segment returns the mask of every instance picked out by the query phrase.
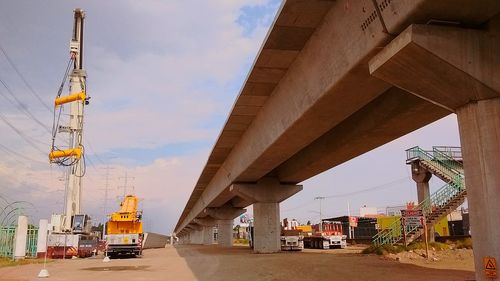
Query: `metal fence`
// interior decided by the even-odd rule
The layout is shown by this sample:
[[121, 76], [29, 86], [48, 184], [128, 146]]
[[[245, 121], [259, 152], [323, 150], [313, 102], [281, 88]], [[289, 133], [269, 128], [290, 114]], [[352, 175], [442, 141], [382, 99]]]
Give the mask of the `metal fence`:
[[[0, 226], [0, 257], [9, 258], [14, 258], [14, 249], [17, 226]], [[32, 225], [28, 226], [26, 241], [26, 252], [25, 256], [29, 258], [35, 258], [37, 255], [37, 246], [38, 232], [38, 228]]]
[[0, 226], [0, 257], [5, 257], [12, 258], [14, 254], [14, 245], [15, 239], [16, 227], [12, 226]]
[[26, 257], [36, 257], [37, 255], [37, 247], [38, 231], [38, 227], [37, 227], [30, 225], [28, 227], [26, 245]]

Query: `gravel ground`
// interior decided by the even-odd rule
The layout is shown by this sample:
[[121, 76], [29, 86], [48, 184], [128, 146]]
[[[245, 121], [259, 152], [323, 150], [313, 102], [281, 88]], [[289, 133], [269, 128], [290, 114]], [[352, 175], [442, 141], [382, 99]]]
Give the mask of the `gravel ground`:
[[[342, 250], [306, 250], [302, 252], [285, 252], [274, 254], [254, 254], [248, 248], [240, 247], [234, 247], [230, 249], [223, 249], [212, 246], [179, 245], [162, 249], [145, 250], [143, 258], [133, 259], [122, 259], [112, 260], [108, 263], [103, 263], [101, 258], [80, 259], [72, 260], [58, 260], [47, 265], [50, 276], [49, 280], [104, 280], [108, 281], [141, 280], [215, 280], [229, 280], [233, 281], [248, 280], [262, 280], [266, 281], [289, 280], [311, 281], [324, 280], [382, 280], [386, 281], [407, 280], [437, 280], [441, 281], [454, 280], [474, 280], [474, 272], [468, 269], [464, 270], [437, 268], [430, 268], [423, 264], [419, 265], [403, 263], [386, 257], [359, 254], [360, 248], [354, 247]], [[43, 265], [37, 264], [0, 268], [0, 280], [18, 281], [25, 280], [41, 280], [36, 277]]]

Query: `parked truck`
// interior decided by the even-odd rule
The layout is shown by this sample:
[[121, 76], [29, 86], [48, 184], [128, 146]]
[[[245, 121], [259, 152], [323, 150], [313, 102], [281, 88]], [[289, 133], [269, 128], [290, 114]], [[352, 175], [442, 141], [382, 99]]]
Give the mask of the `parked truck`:
[[321, 226], [320, 224], [312, 225], [309, 232], [304, 232], [304, 247], [307, 248], [320, 249], [343, 248], [347, 246], [346, 240], [347, 236], [342, 234], [342, 223], [339, 221], [335, 221], [323, 220]]
[[131, 255], [138, 256], [142, 255], [143, 228], [142, 217], [142, 211], [138, 211], [138, 205], [139, 199], [133, 195], [126, 195], [120, 205], [120, 211], [111, 214], [106, 224], [106, 231], [105, 236], [106, 246], [105, 250], [108, 256], [113, 257], [120, 255]]
[[49, 225], [49, 234], [47, 238], [47, 257], [55, 259], [56, 258], [69, 258], [78, 257], [83, 258], [92, 256], [96, 250], [98, 241], [98, 237], [91, 233], [91, 218], [87, 215], [74, 215], [72, 218], [71, 229], [67, 230], [62, 230], [63, 224], [62, 223], [64, 216], [60, 214], [54, 214], [51, 218], [51, 222]]
[[301, 229], [298, 229], [299, 223], [294, 219], [291, 221], [285, 218], [282, 225], [281, 232], [281, 251], [302, 251], [304, 247], [303, 239], [304, 237]]

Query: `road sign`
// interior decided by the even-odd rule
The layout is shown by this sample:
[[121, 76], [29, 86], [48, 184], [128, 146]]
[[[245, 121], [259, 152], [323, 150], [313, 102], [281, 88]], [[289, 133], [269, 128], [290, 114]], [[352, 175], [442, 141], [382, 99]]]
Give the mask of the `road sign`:
[[401, 213], [402, 217], [419, 217], [423, 216], [423, 211], [420, 209], [412, 209], [408, 210], [401, 210]]
[[483, 257], [483, 260], [484, 274], [486, 278], [496, 279], [498, 277], [497, 272], [497, 268], [496, 259], [493, 257], [492, 257], [486, 256], [488, 257]]
[[412, 227], [419, 227], [424, 225], [425, 221], [422, 210], [418, 209], [411, 209], [407, 210], [401, 210], [402, 219], [404, 225]]
[[404, 219], [403, 217], [404, 223], [406, 226], [415, 227], [419, 227], [423, 225], [422, 217], [405, 217]]
[[349, 226], [352, 227], [357, 227], [358, 225], [358, 218], [353, 216], [350, 216], [349, 219]]

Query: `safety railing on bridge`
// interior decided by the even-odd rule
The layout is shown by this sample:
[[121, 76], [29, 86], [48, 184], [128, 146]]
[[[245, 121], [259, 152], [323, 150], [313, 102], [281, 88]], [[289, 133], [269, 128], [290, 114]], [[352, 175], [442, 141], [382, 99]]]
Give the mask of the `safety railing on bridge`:
[[437, 147], [432, 151], [426, 151], [417, 146], [406, 150], [407, 156], [407, 164], [417, 160], [423, 161], [427, 165], [436, 172], [439, 172], [451, 180], [448, 183], [453, 185], [460, 189], [463, 188], [464, 181], [463, 170], [463, 164], [451, 157], [446, 153], [441, 152]]
[[442, 155], [446, 155], [447, 157], [459, 162], [463, 161], [461, 147], [440, 146], [439, 146], [433, 146], [433, 151], [436, 152], [436, 151], [440, 153]]

